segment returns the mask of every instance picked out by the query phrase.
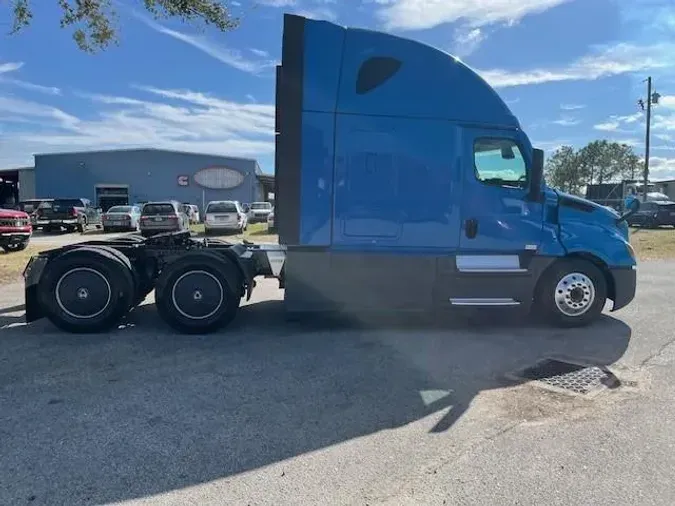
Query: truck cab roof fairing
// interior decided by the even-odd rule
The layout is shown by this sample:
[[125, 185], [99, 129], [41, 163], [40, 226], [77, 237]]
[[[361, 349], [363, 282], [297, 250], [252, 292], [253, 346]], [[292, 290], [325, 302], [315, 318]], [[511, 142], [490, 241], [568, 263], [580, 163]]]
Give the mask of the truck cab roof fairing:
[[[308, 111], [444, 119], [475, 124], [480, 123], [511, 128], [519, 128], [519, 123], [508, 107], [491, 86], [474, 71], [458, 59], [442, 51], [422, 43], [385, 33], [362, 29], [344, 28], [329, 22], [304, 19], [303, 73], [302, 77], [303, 99], [303, 110]], [[388, 78], [364, 92], [359, 86], [363, 81], [365, 66], [370, 66], [377, 72], [377, 65], [371, 65], [376, 60], [390, 70], [397, 67]]]

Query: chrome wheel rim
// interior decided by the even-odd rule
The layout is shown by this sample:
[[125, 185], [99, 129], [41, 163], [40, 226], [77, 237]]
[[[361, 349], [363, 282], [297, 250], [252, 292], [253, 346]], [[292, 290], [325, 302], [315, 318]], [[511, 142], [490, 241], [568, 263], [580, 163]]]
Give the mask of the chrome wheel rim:
[[557, 283], [555, 290], [555, 302], [556, 306], [560, 312], [569, 317], [578, 317], [586, 313], [591, 307], [595, 300], [596, 293], [593, 281], [586, 275], [582, 273], [574, 272], [566, 275]]

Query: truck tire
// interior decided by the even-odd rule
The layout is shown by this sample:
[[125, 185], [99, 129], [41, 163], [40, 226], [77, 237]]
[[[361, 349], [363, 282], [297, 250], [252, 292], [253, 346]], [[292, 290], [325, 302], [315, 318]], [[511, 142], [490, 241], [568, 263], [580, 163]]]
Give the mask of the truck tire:
[[106, 247], [82, 247], [67, 252], [50, 262], [43, 273], [38, 288], [38, 297], [48, 319], [59, 329], [73, 333], [93, 333], [107, 330], [115, 326], [131, 307], [134, 295], [134, 279], [128, 264], [118, 255], [113, 253]]
[[600, 269], [589, 261], [578, 258], [560, 260], [554, 264], [545, 272], [535, 295], [535, 307], [538, 313], [545, 317], [547, 321], [561, 327], [580, 327], [588, 325], [597, 319], [601, 314], [607, 298], [607, 283], [604, 275]]
[[176, 331], [187, 334], [204, 334], [213, 332], [228, 325], [236, 316], [243, 291], [243, 278], [237, 266], [225, 258], [215, 253], [197, 252], [187, 254], [164, 269], [160, 276], [155, 289], [155, 300], [158, 311], [163, 320]]

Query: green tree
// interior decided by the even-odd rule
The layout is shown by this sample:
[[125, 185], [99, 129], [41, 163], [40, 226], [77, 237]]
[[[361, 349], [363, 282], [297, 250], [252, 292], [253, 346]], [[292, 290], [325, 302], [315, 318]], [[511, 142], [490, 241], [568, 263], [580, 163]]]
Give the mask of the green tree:
[[585, 168], [579, 163], [578, 157], [578, 153], [572, 146], [562, 146], [555, 151], [546, 163], [545, 171], [547, 183], [553, 187], [572, 194], [580, 194], [582, 187], [586, 184], [587, 176], [584, 172]]
[[[112, 43], [117, 42], [116, 12], [112, 5], [115, 0], [56, 0], [63, 13], [60, 22], [61, 28], [73, 28], [73, 38], [80, 49], [89, 52], [95, 52], [106, 48]], [[176, 18], [191, 22], [195, 21], [214, 26], [223, 31], [235, 28], [239, 21], [231, 16], [229, 10], [221, 0], [136, 0], [156, 18]], [[31, 0], [13, 0], [13, 16], [11, 33], [17, 33], [29, 25], [33, 18], [33, 11], [31, 7]]]
[[637, 173], [640, 160], [634, 152], [631, 146], [605, 140], [598, 140], [590, 143], [583, 148], [578, 153], [578, 161], [583, 167], [585, 172], [588, 176], [587, 184], [600, 183], [615, 181], [625, 178], [634, 178]]
[[622, 180], [639, 178], [641, 173], [642, 160], [635, 154], [631, 146], [604, 140], [596, 140], [577, 150], [570, 146], [564, 146], [556, 150], [546, 163], [546, 179], [551, 186], [570, 193], [580, 194], [586, 185], [596, 183], [604, 183]]

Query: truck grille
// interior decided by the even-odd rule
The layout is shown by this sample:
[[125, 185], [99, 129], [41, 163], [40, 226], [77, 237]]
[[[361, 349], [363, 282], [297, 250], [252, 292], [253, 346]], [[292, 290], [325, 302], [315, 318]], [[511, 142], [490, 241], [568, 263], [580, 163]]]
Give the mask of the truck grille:
[[13, 219], [0, 219], [0, 226], [5, 227], [22, 227], [27, 226], [31, 223], [29, 219], [15, 219], [11, 218]]

